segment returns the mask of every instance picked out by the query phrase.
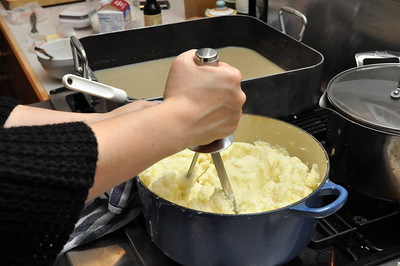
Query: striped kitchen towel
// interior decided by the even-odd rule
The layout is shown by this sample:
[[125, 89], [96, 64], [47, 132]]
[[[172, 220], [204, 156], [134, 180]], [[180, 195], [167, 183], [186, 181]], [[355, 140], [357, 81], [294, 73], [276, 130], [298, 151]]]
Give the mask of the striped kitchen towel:
[[108, 192], [87, 203], [78, 221], [75, 225], [75, 228], [68, 241], [60, 254], [62, 254], [73, 248], [93, 241], [122, 227], [131, 221], [141, 213], [140, 200], [137, 190], [135, 180], [131, 179], [114, 188]]

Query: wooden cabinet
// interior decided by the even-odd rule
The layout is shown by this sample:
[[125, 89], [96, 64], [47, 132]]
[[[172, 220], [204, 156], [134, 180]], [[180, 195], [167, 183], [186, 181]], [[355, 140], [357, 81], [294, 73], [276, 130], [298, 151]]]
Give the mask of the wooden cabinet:
[[40, 101], [35, 92], [32, 86], [26, 76], [16, 56], [13, 52], [10, 45], [2, 32], [0, 34], [0, 95], [10, 97], [16, 98], [20, 100], [26, 104], [34, 103]]
[[13, 86], [11, 82], [11, 77], [9, 71], [8, 69], [7, 71], [7, 66], [9, 65], [8, 60], [11, 55], [10, 50], [5, 40], [4, 36], [0, 31], [0, 95], [3, 96], [16, 97]]
[[14, 37], [11, 33], [4, 20], [0, 15], [0, 95], [16, 98], [20, 100], [25, 104], [29, 104], [38, 102], [48, 100], [48, 95], [38, 79], [38, 78], [18, 44]]

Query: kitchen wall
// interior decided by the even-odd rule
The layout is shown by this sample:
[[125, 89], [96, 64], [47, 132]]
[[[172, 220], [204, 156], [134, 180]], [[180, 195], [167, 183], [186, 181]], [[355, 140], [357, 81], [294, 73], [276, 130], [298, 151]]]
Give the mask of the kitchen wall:
[[[303, 42], [321, 52], [325, 57], [323, 83], [323, 87], [335, 75], [340, 72], [355, 66], [355, 62], [354, 57], [355, 53], [376, 50], [383, 50], [400, 52], [400, 1], [390, 0], [279, 0], [260, 0], [268, 3], [267, 23], [279, 29], [278, 13], [281, 6], [289, 6], [303, 13], [307, 17], [308, 23], [303, 40]], [[299, 20], [293, 17], [285, 16], [288, 33], [293, 34], [299, 29]]]

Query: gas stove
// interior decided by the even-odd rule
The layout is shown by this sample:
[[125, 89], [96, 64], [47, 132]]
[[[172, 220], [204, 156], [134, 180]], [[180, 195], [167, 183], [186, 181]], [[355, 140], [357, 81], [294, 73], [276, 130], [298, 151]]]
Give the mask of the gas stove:
[[[349, 194], [348, 199], [344, 207], [332, 215], [322, 219], [318, 219], [317, 227], [314, 235], [307, 248], [300, 253], [299, 256], [286, 265], [381, 265], [385, 263], [388, 265], [400, 265], [400, 231], [398, 228], [400, 221], [400, 203], [396, 202], [390, 202], [370, 197], [353, 190], [345, 185], [337, 183], [347, 188]], [[326, 137], [326, 128], [329, 114], [328, 110], [316, 107], [312, 110], [296, 116], [289, 117], [286, 121], [299, 127], [310, 133], [324, 145]]]
[[[400, 203], [388, 202], [369, 197], [347, 188], [349, 192], [348, 200], [344, 207], [336, 213], [323, 219], [318, 219], [317, 227], [314, 236], [306, 248], [294, 259], [285, 265], [289, 266], [346, 265], [379, 265], [396, 266], [400, 264], [400, 231], [397, 227], [400, 223]], [[126, 228], [125, 232], [136, 255], [144, 265], [179, 265], [161, 253], [151, 241], [146, 230], [143, 217], [141, 215]], [[299, 115], [294, 115], [284, 120], [305, 130], [311, 134], [323, 144], [324, 144], [329, 111], [316, 107], [315, 108]], [[326, 197], [326, 201], [331, 200]]]
[[349, 189], [349, 195], [348, 201], [344, 207], [336, 213], [323, 219], [319, 219], [314, 237], [310, 242], [308, 246], [298, 257], [305, 263], [299, 265], [380, 265], [383, 263], [390, 263], [387, 265], [398, 265], [400, 262], [400, 232], [397, 227], [400, 221], [400, 205], [397, 203], [383, 202], [380, 200], [375, 200]]
[[[348, 200], [343, 208], [334, 214], [322, 219], [318, 219], [317, 227], [312, 239], [306, 248], [294, 259], [285, 265], [306, 265], [312, 266], [321, 265], [377, 265], [396, 266], [400, 265], [400, 231], [397, 227], [400, 223], [400, 203], [380, 200], [369, 197], [352, 190], [343, 184], [339, 184], [346, 187], [349, 193]], [[152, 242], [146, 230], [143, 216], [140, 215], [123, 228], [101, 239], [96, 243], [86, 245], [67, 253], [66, 257], [60, 265], [79, 265], [79, 256], [83, 256], [95, 248], [113, 245], [117, 242], [125, 249], [125, 257], [114, 265], [179, 265], [161, 252]], [[303, 113], [282, 119], [303, 129], [308, 132], [324, 145], [329, 111], [316, 107]], [[83, 95], [61, 88], [50, 94], [51, 104], [58, 109], [81, 112], [91, 112], [96, 111], [89, 102], [94, 100]], [[95, 105], [97, 109], [109, 108], [103, 101]], [[325, 197], [324, 201], [330, 201], [330, 197]]]
[[[348, 201], [344, 207], [336, 213], [326, 218], [318, 220], [317, 228], [313, 237], [309, 244], [297, 257], [285, 265], [292, 266], [343, 265], [380, 265], [395, 266], [400, 264], [400, 231], [397, 229], [400, 221], [400, 205], [395, 203], [378, 202], [352, 192], [350, 192]], [[151, 241], [146, 230], [143, 217], [139, 216], [124, 229], [125, 234], [136, 257], [144, 265], [179, 265], [160, 252], [157, 248]]]

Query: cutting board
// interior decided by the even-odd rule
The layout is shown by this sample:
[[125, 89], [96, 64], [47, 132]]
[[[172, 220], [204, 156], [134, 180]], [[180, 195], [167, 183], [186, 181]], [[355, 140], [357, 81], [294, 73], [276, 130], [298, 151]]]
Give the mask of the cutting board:
[[[11, 10], [15, 8], [30, 2], [33, 2], [33, 0], [0, 0], [6, 9]], [[36, 0], [37, 3], [41, 6], [47, 6], [61, 4], [75, 2], [83, 1], [81, 0]]]

